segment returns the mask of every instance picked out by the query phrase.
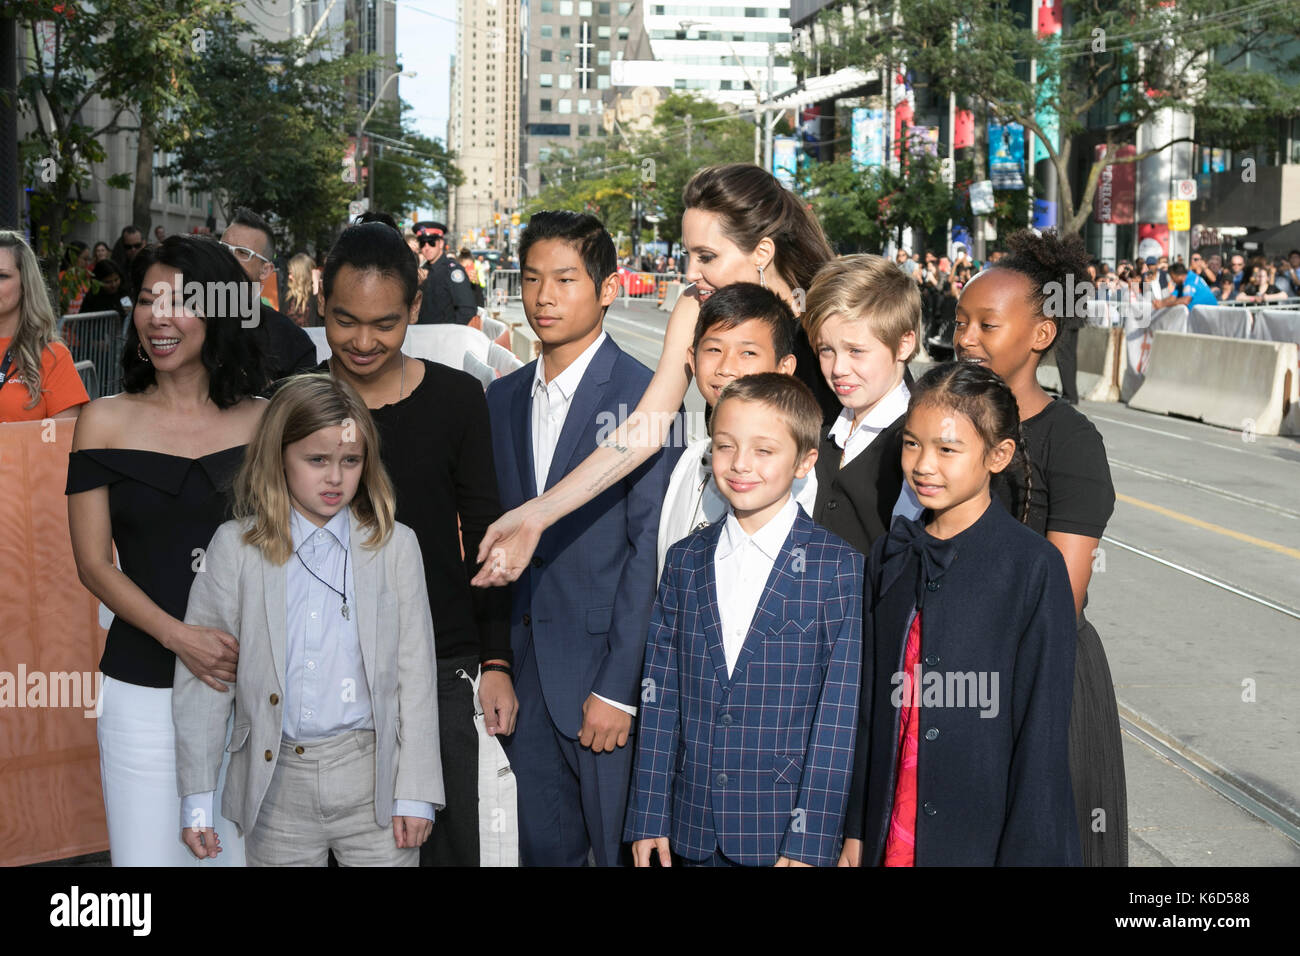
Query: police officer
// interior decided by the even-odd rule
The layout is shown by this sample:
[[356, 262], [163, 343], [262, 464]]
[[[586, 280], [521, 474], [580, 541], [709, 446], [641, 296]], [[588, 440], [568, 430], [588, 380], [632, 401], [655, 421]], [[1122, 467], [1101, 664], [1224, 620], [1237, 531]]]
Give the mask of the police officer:
[[424, 221], [415, 224], [415, 230], [420, 246], [420, 254], [427, 267], [428, 276], [423, 285], [419, 323], [424, 324], [467, 324], [475, 316], [477, 309], [468, 277], [462, 267], [446, 248], [446, 225], [437, 222]]

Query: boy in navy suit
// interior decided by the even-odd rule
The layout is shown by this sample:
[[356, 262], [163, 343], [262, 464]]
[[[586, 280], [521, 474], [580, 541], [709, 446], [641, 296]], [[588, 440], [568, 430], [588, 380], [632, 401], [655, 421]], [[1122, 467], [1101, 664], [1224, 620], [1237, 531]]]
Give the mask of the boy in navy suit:
[[[641, 692], [638, 685], [656, 579], [656, 540], [660, 508], [680, 443], [670, 440], [669, 448], [543, 532], [531, 564], [514, 584], [511, 637], [519, 709], [514, 734], [503, 742], [517, 781], [522, 865], [583, 865], [591, 854], [597, 865], [618, 865], [631, 766], [630, 738]], [[652, 372], [621, 351], [602, 329], [603, 315], [620, 290], [613, 239], [595, 217], [568, 212], [541, 212], [532, 216], [519, 248], [523, 303], [527, 320], [542, 343], [542, 358], [491, 384], [487, 394], [501, 505], [509, 510], [544, 491], [584, 460], [638, 403]]]
[[723, 389], [711, 419], [713, 475], [731, 509], [726, 519], [682, 539], [668, 551], [647, 639], [637, 754], [624, 834], [638, 866], [649, 866], [652, 849], [666, 866], [673, 856], [692, 865], [833, 865], [837, 859], [851, 778], [860, 680], [863, 556], [812, 521], [791, 496], [791, 486], [816, 464], [821, 411], [813, 395], [801, 381], [776, 373], [762, 373], [737, 379]]

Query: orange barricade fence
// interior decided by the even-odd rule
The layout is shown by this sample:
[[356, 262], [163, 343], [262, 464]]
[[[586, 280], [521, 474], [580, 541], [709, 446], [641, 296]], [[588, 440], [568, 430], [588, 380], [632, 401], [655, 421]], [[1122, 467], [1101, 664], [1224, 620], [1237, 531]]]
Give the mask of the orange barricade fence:
[[70, 420], [0, 424], [0, 485], [6, 502], [0, 514], [0, 865], [19, 865], [101, 851], [109, 846], [100, 783], [95, 714], [101, 678], [97, 669], [106, 634], [98, 622], [99, 602], [79, 582], [70, 543], [64, 491], [74, 423]]

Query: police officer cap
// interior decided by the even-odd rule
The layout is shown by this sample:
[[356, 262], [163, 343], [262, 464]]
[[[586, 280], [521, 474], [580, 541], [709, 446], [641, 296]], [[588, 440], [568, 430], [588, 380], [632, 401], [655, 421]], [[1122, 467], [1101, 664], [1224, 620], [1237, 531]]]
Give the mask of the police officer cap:
[[417, 236], [423, 238], [427, 237], [433, 239], [445, 238], [447, 228], [444, 224], [434, 221], [422, 221], [416, 223], [414, 227], [414, 231]]

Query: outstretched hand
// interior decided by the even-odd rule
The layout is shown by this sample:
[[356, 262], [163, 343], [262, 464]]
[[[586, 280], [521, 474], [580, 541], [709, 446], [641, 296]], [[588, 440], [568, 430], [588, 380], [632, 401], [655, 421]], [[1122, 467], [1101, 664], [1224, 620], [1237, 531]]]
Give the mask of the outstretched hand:
[[481, 541], [477, 558], [482, 565], [470, 584], [477, 587], [492, 587], [505, 585], [515, 581], [529, 563], [546, 526], [536, 515], [532, 500], [504, 514], [487, 528]]

